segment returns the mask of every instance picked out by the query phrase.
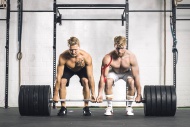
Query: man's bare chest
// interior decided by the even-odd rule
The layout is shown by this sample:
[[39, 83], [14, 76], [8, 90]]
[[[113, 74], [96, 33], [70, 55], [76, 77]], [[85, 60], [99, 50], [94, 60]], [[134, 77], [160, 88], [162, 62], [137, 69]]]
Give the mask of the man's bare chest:
[[77, 57], [75, 58], [71, 58], [66, 61], [66, 66], [72, 70], [74, 71], [78, 71], [79, 70], [85, 66], [85, 62], [84, 57]]
[[111, 68], [117, 72], [123, 72], [128, 71], [131, 67], [130, 60], [126, 58], [126, 59], [113, 60], [110, 65]]

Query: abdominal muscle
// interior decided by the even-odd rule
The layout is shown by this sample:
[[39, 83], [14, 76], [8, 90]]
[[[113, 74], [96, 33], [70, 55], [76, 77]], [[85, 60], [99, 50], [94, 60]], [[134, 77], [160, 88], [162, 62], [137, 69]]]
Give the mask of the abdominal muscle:
[[130, 66], [129, 68], [122, 69], [120, 68], [114, 68], [110, 67], [110, 71], [112, 71], [118, 74], [122, 74], [127, 72], [131, 70]]

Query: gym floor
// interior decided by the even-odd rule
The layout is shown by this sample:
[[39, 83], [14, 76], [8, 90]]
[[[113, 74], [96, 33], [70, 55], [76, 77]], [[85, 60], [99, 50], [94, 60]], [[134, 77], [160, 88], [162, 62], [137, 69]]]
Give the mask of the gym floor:
[[123, 108], [114, 108], [114, 115], [112, 116], [104, 116], [103, 114], [104, 112], [104, 108], [91, 108], [92, 116], [83, 116], [82, 113], [82, 108], [67, 108], [68, 112], [67, 116], [60, 117], [56, 115], [59, 109], [59, 108], [56, 109], [52, 109], [52, 111], [51, 116], [43, 117], [45, 116], [20, 116], [18, 109], [19, 108], [12, 108], [12, 107], [8, 109], [0, 108], [0, 127], [59, 127], [112, 127], [155, 127], [153, 126], [160, 127], [190, 127], [190, 118], [189, 120], [190, 112], [190, 108], [178, 108], [174, 117], [150, 117], [144, 116], [144, 112], [143, 108], [134, 108], [134, 111], [135, 115], [133, 116], [126, 116], [125, 113], [125, 109]]

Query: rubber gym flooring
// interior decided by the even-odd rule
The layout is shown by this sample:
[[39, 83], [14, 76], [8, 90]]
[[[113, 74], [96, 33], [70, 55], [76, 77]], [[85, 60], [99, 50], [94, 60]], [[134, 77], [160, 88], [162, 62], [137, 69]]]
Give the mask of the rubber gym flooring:
[[174, 117], [152, 117], [144, 116], [144, 109], [142, 108], [134, 108], [134, 111], [135, 115], [133, 116], [126, 116], [125, 113], [125, 108], [114, 108], [114, 115], [112, 116], [105, 116], [103, 115], [104, 111], [104, 108], [90, 108], [92, 113], [92, 116], [83, 116], [82, 113], [82, 108], [69, 108], [68, 106], [68, 112], [67, 116], [61, 117], [57, 116], [57, 111], [58, 113], [59, 108], [55, 109], [52, 109], [51, 114], [51, 116], [20, 116], [18, 109], [19, 108], [12, 108], [12, 107], [7, 109], [1, 108], [0, 109], [0, 127], [190, 127], [190, 108], [178, 108]]

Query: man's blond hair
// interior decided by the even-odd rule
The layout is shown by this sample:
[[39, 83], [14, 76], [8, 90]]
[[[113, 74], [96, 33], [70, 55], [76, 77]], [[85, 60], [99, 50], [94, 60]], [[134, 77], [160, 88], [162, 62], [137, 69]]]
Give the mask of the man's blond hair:
[[126, 38], [123, 36], [116, 36], [114, 39], [114, 46], [116, 46], [116, 45], [120, 47], [121, 47], [127, 44], [126, 42]]
[[68, 45], [69, 47], [75, 45], [81, 46], [80, 45], [80, 43], [78, 38], [74, 37], [70, 37], [70, 39], [68, 41]]

